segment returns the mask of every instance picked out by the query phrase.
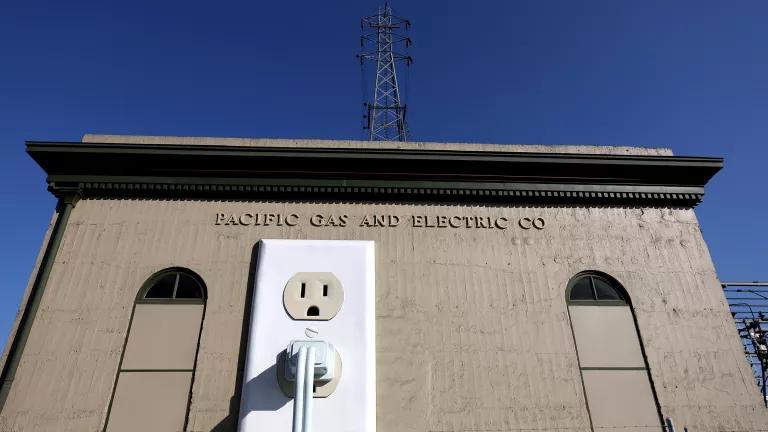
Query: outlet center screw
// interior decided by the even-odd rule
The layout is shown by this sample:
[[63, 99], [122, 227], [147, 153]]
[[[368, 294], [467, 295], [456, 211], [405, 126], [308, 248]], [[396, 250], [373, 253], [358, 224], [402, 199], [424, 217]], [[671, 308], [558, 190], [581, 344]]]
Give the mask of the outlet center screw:
[[305, 335], [310, 338], [314, 338], [318, 336], [319, 335], [319, 331], [317, 327], [311, 326], [312, 327], [307, 327], [305, 330]]

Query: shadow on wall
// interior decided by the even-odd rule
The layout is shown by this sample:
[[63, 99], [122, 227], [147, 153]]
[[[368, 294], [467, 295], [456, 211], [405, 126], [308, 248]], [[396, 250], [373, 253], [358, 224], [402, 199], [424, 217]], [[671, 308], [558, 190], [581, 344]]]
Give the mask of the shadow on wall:
[[[247, 351], [247, 347], [251, 317], [251, 308], [253, 296], [253, 288], [255, 284], [256, 268], [258, 261], [258, 243], [253, 247], [246, 292], [244, 313], [241, 331], [241, 336], [238, 359], [236, 383], [234, 389], [234, 393], [230, 399], [228, 415], [212, 428], [210, 432], [236, 432], [240, 418], [241, 391], [243, 387], [243, 375]], [[267, 393], [259, 392], [251, 401], [251, 406], [244, 410], [244, 414], [250, 411], [275, 411], [288, 403], [290, 399], [283, 394], [277, 382], [277, 366], [275, 364], [247, 383], [246, 390], [258, 388], [269, 388], [274, 390]]]
[[[249, 402], [249, 406], [245, 407], [240, 414], [240, 420], [251, 411], [275, 411], [287, 404], [291, 400], [281, 391], [277, 378], [277, 367], [276, 363], [251, 380], [245, 385], [244, 392], [252, 396]], [[275, 360], [282, 359], [282, 356], [278, 355]]]

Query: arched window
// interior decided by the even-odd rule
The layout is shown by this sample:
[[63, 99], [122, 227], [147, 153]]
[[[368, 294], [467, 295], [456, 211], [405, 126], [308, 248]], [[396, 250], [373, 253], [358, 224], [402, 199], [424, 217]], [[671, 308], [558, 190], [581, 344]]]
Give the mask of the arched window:
[[630, 301], [626, 292], [616, 280], [607, 275], [595, 272], [585, 272], [577, 275], [569, 282], [566, 292], [569, 313], [592, 429], [601, 431], [620, 430], [661, 430], [661, 418]]
[[175, 270], [171, 269], [163, 272], [157, 276], [153, 282], [145, 286], [143, 293], [139, 301], [193, 299], [202, 300], [204, 297], [204, 290], [202, 282], [196, 275], [190, 274], [182, 270]]
[[573, 304], [579, 304], [582, 302], [592, 302], [596, 305], [608, 305], [604, 302], [619, 302], [626, 306], [626, 297], [623, 293], [623, 290], [605, 277], [597, 274], [586, 273], [579, 276], [572, 281], [569, 287], [569, 301]]
[[179, 268], [169, 268], [150, 277], [140, 290], [136, 298], [105, 428], [107, 432], [130, 431], [158, 431], [183, 430], [185, 426], [206, 299], [206, 288], [201, 278], [190, 270]]

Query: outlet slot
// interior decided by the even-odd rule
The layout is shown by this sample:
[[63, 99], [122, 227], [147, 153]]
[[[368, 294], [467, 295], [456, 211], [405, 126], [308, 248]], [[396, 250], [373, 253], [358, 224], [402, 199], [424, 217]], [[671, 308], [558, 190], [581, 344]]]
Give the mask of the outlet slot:
[[331, 272], [300, 272], [293, 275], [286, 283], [283, 294], [283, 301], [286, 312], [293, 320], [310, 320], [321, 321], [333, 319], [341, 309], [344, 301], [344, 291], [339, 279]]

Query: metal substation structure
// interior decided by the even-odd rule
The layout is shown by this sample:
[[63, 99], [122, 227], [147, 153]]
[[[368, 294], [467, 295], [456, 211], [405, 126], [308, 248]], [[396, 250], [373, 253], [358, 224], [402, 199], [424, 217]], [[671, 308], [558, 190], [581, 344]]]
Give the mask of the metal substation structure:
[[754, 374], [756, 382], [761, 391], [764, 404], [768, 408], [768, 346], [768, 282], [727, 282], [721, 284], [723, 288], [739, 335], [741, 339], [745, 354]]
[[[376, 67], [376, 77], [372, 102], [365, 102], [364, 106], [367, 110], [365, 117], [368, 134], [370, 141], [406, 141], [408, 133], [406, 120], [407, 106], [402, 103], [397, 77], [397, 64], [403, 64], [407, 67], [411, 65], [414, 59], [405, 52], [411, 44], [411, 40], [406, 34], [410, 26], [410, 21], [393, 15], [389, 3], [385, 2], [376, 14], [361, 18], [361, 46], [362, 52], [357, 55], [362, 65], [366, 60], [374, 60]], [[402, 52], [396, 48], [403, 48]]]

